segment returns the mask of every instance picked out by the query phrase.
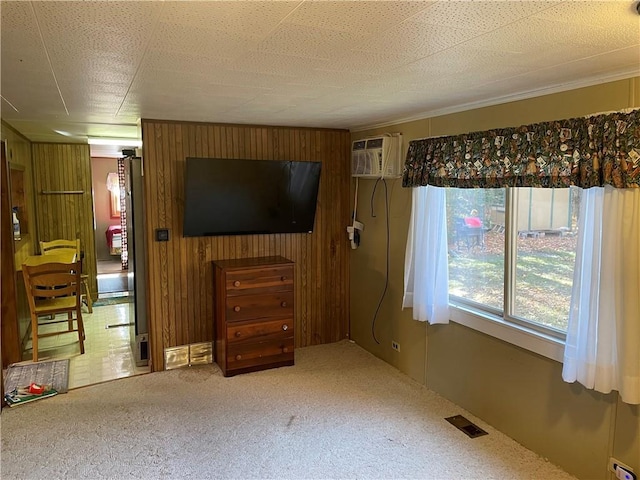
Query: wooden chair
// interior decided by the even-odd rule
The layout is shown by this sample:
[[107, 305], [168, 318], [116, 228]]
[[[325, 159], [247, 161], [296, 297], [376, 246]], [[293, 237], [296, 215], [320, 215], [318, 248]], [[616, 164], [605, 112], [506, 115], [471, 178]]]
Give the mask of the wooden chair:
[[[40, 241], [40, 250], [42, 255], [55, 254], [65, 250], [74, 250], [76, 253], [76, 258], [81, 261], [80, 239], [72, 240], [60, 240], [55, 240], [48, 242]], [[83, 297], [88, 309], [88, 313], [93, 313], [92, 304], [92, 299], [88, 284], [88, 274], [81, 274], [82, 279]]]
[[[85, 352], [84, 345], [85, 335], [82, 317], [82, 305], [81, 300], [82, 290], [81, 285], [80, 260], [73, 263], [47, 263], [31, 266], [24, 264], [22, 268], [31, 316], [33, 361], [38, 362], [38, 338], [73, 332], [78, 332], [81, 355]], [[55, 315], [61, 313], [67, 313], [67, 319], [62, 321], [67, 323], [67, 329], [59, 331], [40, 334], [38, 330], [40, 317], [47, 316], [53, 316], [53, 321], [46, 324], [61, 322], [55, 320]], [[78, 325], [74, 329], [74, 319]]]

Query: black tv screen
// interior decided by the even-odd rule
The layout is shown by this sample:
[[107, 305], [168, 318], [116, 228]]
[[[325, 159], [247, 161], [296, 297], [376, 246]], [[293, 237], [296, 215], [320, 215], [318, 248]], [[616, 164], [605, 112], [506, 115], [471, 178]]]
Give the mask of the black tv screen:
[[186, 161], [185, 180], [185, 202], [183, 236], [187, 237], [200, 236], [313, 232], [321, 167], [321, 162], [202, 158], [187, 157]]

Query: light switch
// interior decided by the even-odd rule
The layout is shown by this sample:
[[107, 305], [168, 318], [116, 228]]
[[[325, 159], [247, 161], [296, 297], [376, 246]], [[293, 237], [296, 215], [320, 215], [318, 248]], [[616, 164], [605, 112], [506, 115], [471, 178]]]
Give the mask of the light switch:
[[155, 232], [156, 241], [160, 242], [164, 242], [169, 240], [169, 230], [167, 229], [156, 229]]

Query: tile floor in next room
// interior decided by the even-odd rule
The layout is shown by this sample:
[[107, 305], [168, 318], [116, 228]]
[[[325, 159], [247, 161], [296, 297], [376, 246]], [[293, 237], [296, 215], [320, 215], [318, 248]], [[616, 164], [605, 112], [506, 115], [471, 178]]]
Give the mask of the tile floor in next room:
[[[82, 315], [85, 331], [85, 354], [80, 354], [77, 333], [67, 333], [39, 339], [39, 361], [70, 358], [69, 388], [76, 388], [119, 378], [148, 373], [149, 367], [137, 367], [130, 340], [130, 329], [135, 328], [129, 322], [129, 303], [93, 307], [93, 314], [87, 313], [85, 308]], [[63, 322], [39, 327], [40, 332], [45, 333], [54, 329], [64, 329], [66, 325], [66, 315], [57, 315]], [[29, 340], [25, 354], [25, 360], [31, 357], [31, 341]]]

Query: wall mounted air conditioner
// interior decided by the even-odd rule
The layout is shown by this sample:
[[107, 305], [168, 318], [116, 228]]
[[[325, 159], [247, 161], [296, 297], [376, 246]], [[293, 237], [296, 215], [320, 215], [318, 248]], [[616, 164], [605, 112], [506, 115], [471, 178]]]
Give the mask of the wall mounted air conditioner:
[[401, 176], [403, 169], [402, 146], [402, 134], [388, 134], [375, 137], [371, 137], [354, 141], [352, 144], [351, 164], [352, 162], [352, 176], [364, 178], [397, 178]]

